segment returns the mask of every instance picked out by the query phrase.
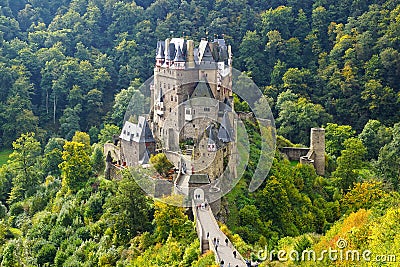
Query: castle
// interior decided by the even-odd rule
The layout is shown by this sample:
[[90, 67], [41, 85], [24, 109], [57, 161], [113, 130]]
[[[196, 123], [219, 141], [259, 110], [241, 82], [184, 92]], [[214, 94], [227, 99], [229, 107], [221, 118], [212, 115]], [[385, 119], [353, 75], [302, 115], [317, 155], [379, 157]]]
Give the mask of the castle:
[[145, 116], [138, 116], [138, 122], [126, 121], [120, 135], [113, 144], [105, 147], [106, 152], [109, 156], [109, 160], [117, 161], [121, 167], [130, 166], [145, 165], [149, 163], [149, 158], [156, 153], [165, 153], [170, 161], [174, 164], [177, 174], [174, 178], [175, 187], [195, 187], [212, 183], [220, 178], [222, 174], [235, 175], [235, 164], [231, 163], [232, 155], [235, 149], [235, 129], [236, 125], [232, 91], [232, 58], [231, 47], [225, 43], [225, 39], [216, 39], [212, 41], [202, 39], [196, 48], [194, 41], [181, 38], [172, 38], [157, 43], [153, 81], [150, 86], [150, 113]]

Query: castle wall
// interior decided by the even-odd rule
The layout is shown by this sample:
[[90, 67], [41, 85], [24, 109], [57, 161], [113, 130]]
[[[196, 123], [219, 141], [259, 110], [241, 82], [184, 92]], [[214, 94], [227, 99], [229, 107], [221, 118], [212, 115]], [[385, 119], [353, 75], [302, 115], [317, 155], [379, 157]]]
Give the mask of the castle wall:
[[134, 166], [138, 165], [139, 161], [139, 145], [138, 143], [121, 139], [121, 154], [124, 156], [120, 159], [122, 160], [122, 164], [126, 163], [127, 166]]
[[108, 152], [110, 152], [111, 156], [113, 161], [120, 162], [121, 160], [121, 152], [119, 147], [114, 145], [115, 144], [110, 143], [106, 143], [105, 145], [104, 143], [104, 155], [108, 155]]
[[283, 148], [279, 148], [279, 151], [287, 156], [290, 161], [295, 160], [299, 161], [300, 157], [307, 155], [308, 151], [309, 153], [310, 148], [306, 148], [290, 147], [281, 147]]

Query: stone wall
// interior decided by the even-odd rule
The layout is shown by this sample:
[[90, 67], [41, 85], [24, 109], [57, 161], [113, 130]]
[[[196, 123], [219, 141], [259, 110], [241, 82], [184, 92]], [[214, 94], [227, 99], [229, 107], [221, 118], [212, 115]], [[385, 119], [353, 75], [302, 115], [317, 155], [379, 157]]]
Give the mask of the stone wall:
[[290, 161], [295, 160], [299, 161], [300, 159], [300, 157], [307, 155], [308, 151], [309, 153], [310, 148], [306, 148], [290, 147], [281, 147], [283, 148], [279, 148], [279, 151], [287, 156]]

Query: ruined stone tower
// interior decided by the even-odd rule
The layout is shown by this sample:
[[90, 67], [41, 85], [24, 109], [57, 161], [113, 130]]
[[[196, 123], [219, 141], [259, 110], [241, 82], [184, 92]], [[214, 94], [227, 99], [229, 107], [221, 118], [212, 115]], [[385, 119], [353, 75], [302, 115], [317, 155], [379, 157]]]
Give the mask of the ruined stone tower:
[[324, 175], [325, 173], [325, 129], [321, 128], [313, 128], [311, 129], [310, 140], [310, 148], [306, 156], [302, 156], [299, 161], [304, 164], [313, 164], [315, 168], [318, 175]]

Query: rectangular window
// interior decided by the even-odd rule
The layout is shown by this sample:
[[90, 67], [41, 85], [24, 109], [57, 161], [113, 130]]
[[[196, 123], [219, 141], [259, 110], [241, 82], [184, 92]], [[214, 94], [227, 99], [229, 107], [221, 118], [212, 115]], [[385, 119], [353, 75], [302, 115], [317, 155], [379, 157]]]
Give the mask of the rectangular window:
[[204, 111], [206, 112], [210, 112], [210, 108], [208, 107], [204, 107]]

